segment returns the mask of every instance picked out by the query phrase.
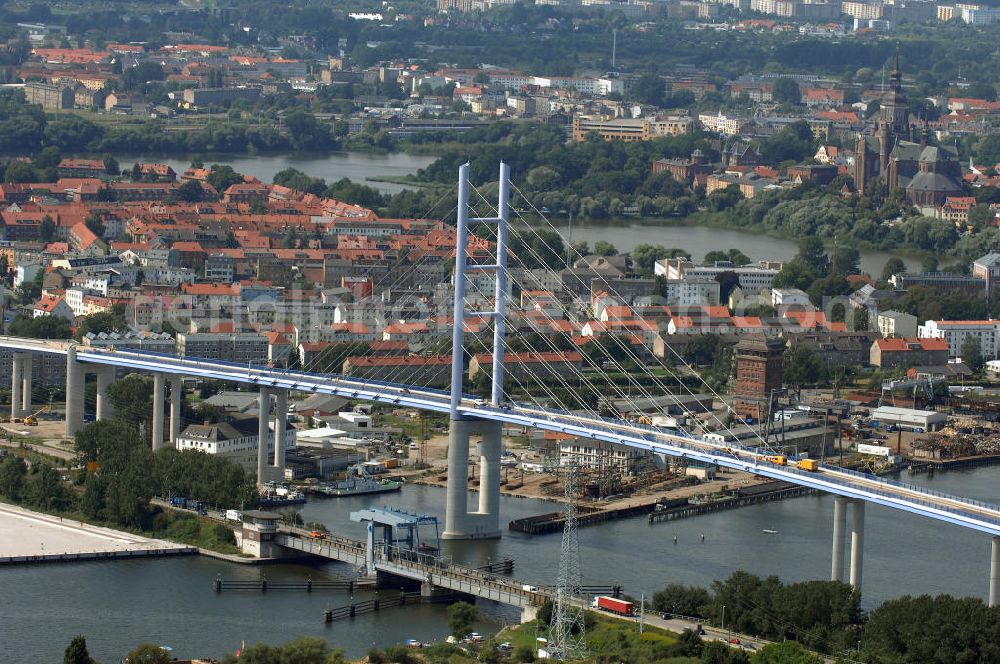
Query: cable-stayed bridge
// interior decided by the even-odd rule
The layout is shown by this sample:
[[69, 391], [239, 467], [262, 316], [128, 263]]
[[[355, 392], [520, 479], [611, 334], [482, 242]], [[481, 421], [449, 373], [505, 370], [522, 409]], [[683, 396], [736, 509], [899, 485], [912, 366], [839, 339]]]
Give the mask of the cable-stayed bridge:
[[[569, 376], [534, 377], [547, 393], [545, 400], [515, 398], [512, 386], [505, 384], [505, 351], [510, 340], [506, 327], [514, 323], [507, 312], [510, 270], [506, 262], [512, 253], [508, 231], [510, 183], [506, 166], [501, 166], [498, 204], [492, 208], [495, 216], [470, 217], [468, 165], [460, 171], [456, 242], [450, 391], [410, 382], [370, 380], [338, 374], [292, 370], [132, 350], [89, 348], [66, 342], [0, 337], [0, 346], [14, 351], [14, 415], [30, 412], [31, 357], [40, 353], [66, 356], [67, 370], [66, 434], [71, 436], [83, 425], [85, 374], [97, 375], [96, 417], [102, 420], [111, 414], [106, 392], [118, 369], [154, 375], [153, 448], [165, 447], [165, 386], [171, 384], [169, 442], [176, 440], [181, 424], [181, 378], [212, 379], [247, 385], [260, 392], [259, 441], [269, 437], [272, 398], [277, 401], [274, 418], [284, 419], [289, 391], [338, 396], [448, 414], [450, 422], [445, 538], [464, 539], [500, 537], [499, 501], [502, 424], [508, 424], [561, 433], [766, 476], [835, 495], [831, 579], [844, 580], [845, 537], [848, 504], [852, 509], [849, 581], [861, 587], [865, 504], [869, 502], [985, 533], [992, 537], [990, 605], [1000, 601], [1000, 506], [944, 494], [825, 464], [811, 471], [771, 462], [772, 454], [766, 448], [741, 448], [704, 440], [690, 434], [643, 425], [622, 418], [602, 417], [593, 406], [562, 404], [551, 384], [560, 382], [565, 394], [586, 383], [593, 389], [594, 373]], [[467, 320], [492, 320], [491, 393], [488, 399], [464, 392]], [[258, 445], [258, 477], [261, 482], [284, 475], [283, 426], [274, 426], [273, 460], [264, 444]], [[477, 509], [469, 510], [467, 468], [470, 438], [480, 437], [481, 482]], [[492, 258], [470, 263], [470, 229], [493, 227]], [[636, 382], [643, 398], [664, 388], [659, 378], [652, 373]], [[476, 272], [493, 272], [495, 289], [489, 294], [469, 274]], [[629, 393], [612, 382], [605, 389], [625, 397]], [[531, 391], [521, 378], [508, 374], [523, 387], [518, 397]], [[490, 308], [469, 312], [470, 300]], [[608, 369], [622, 371], [620, 362]], [[480, 292], [467, 293], [470, 286]]]

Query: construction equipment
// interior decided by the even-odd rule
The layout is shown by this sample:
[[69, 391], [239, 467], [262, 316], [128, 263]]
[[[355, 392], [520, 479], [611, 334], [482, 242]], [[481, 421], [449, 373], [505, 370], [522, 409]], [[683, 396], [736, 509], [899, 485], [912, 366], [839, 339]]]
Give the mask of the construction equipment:
[[24, 418], [23, 423], [28, 426], [38, 426], [38, 417], [49, 410], [49, 406], [45, 406], [33, 414], [32, 414]]

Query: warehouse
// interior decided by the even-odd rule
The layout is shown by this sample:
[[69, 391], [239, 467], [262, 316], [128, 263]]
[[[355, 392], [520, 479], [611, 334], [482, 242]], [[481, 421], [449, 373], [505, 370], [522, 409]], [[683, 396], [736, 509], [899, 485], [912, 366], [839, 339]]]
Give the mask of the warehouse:
[[874, 410], [871, 415], [872, 423], [877, 422], [881, 425], [891, 424], [907, 429], [928, 431], [937, 430], [947, 422], [948, 415], [940, 412], [896, 407], [883, 406]]

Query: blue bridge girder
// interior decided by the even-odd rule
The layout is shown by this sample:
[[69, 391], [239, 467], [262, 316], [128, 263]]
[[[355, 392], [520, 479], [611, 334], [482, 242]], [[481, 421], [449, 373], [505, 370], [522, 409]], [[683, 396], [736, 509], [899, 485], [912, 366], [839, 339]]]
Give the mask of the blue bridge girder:
[[[475, 396], [467, 395], [460, 401], [459, 412], [466, 418], [494, 421], [562, 433], [626, 446], [756, 474], [852, 499], [862, 500], [1000, 537], [1000, 506], [942, 493], [825, 464], [813, 472], [771, 464], [759, 453], [708, 442], [692, 437], [626, 421], [514, 403], [495, 406]], [[141, 372], [160, 373], [221, 380], [263, 388], [287, 389], [390, 404], [446, 414], [450, 412], [450, 393], [443, 390], [352, 378], [343, 375], [300, 372], [195, 358], [184, 358], [145, 351], [98, 349], [77, 346], [77, 362], [110, 366]], [[0, 346], [18, 351], [66, 355], [70, 343], [0, 336]]]

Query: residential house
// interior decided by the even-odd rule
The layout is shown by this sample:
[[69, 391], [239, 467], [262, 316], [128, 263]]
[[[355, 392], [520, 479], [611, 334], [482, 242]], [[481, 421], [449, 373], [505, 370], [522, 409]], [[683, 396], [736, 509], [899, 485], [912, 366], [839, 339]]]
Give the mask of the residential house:
[[948, 344], [944, 339], [934, 338], [891, 338], [875, 340], [870, 349], [869, 361], [871, 365], [882, 368], [906, 369], [915, 366], [935, 366], [947, 364], [949, 355]]

